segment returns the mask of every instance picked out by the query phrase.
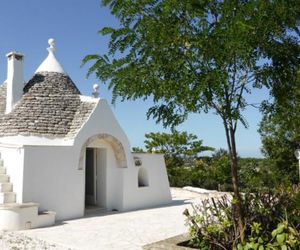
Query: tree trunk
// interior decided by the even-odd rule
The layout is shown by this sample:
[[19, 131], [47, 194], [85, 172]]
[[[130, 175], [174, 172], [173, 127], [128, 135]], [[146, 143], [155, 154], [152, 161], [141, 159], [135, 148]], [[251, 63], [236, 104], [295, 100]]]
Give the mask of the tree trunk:
[[238, 160], [237, 155], [235, 138], [235, 134], [234, 130], [230, 127], [230, 138], [232, 149], [231, 155], [231, 159], [232, 165], [231, 164], [232, 180], [233, 189], [234, 195], [235, 200], [236, 198], [235, 209], [236, 216], [238, 223], [238, 227], [241, 239], [242, 244], [243, 243], [245, 239], [245, 233], [244, 220], [242, 212], [242, 204], [241, 206], [242, 201], [241, 196], [239, 191], [238, 180]]
[[237, 226], [239, 233], [239, 234], [242, 244], [245, 240], [245, 233], [244, 220], [242, 210], [242, 199], [239, 191], [238, 180], [238, 161], [236, 147], [235, 132], [231, 125], [229, 128], [228, 125], [225, 121], [224, 124], [229, 153], [230, 154], [231, 164], [232, 181], [234, 196], [234, 200], [233, 205], [235, 214], [235, 218], [237, 221]]

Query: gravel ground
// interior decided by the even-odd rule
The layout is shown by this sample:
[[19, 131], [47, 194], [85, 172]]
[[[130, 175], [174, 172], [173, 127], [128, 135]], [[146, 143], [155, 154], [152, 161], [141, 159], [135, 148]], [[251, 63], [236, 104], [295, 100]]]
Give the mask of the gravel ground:
[[50, 243], [36, 238], [30, 237], [18, 232], [9, 232], [1, 231], [0, 234], [0, 249], [3, 250], [72, 250], [71, 248], [67, 248], [53, 244]]

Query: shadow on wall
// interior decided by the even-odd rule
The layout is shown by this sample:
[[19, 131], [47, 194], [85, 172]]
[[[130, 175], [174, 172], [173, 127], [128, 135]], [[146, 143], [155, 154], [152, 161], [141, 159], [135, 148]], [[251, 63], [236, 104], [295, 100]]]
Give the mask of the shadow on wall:
[[138, 187], [148, 187], [149, 185], [149, 181], [148, 174], [146, 169], [142, 167], [141, 166], [138, 172]]

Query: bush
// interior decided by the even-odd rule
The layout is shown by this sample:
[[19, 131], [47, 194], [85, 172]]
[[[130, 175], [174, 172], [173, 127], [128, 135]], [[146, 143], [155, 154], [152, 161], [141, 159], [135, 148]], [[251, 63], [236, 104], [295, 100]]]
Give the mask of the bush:
[[231, 191], [230, 163], [228, 157], [221, 156], [217, 158], [201, 160], [194, 161], [192, 166], [186, 167], [169, 167], [167, 168], [170, 185], [176, 187], [191, 186], [204, 188], [214, 190], [216, 190], [222, 187], [222, 191]]
[[290, 177], [286, 174], [282, 172], [278, 171], [278, 169], [274, 168], [271, 161], [266, 159], [242, 158], [239, 162], [240, 166], [239, 177], [241, 190], [251, 192], [256, 192], [262, 189], [270, 189], [276, 186], [282, 185], [287, 186], [291, 185]]
[[241, 243], [234, 217], [234, 212], [232, 204], [232, 200], [225, 196], [218, 200], [212, 199], [203, 201], [201, 204], [193, 206], [193, 211], [191, 215], [187, 209], [184, 213], [187, 217], [187, 222], [190, 227], [190, 231], [193, 246], [202, 249], [216, 250], [223, 249], [253, 250], [270, 249], [293, 249], [297, 250], [300, 249], [300, 194], [299, 187], [279, 188], [278, 190], [260, 193], [248, 193], [244, 195], [242, 205], [245, 221], [245, 226], [246, 242]]
[[[174, 167], [168, 166], [167, 168], [170, 184], [175, 187], [192, 186], [222, 191], [232, 191], [231, 172], [231, 164], [228, 156], [223, 154], [224, 155], [218, 155], [211, 157], [205, 157], [191, 162], [190, 166], [178, 166]], [[290, 177], [272, 167], [272, 164], [269, 160], [252, 158], [239, 158], [239, 183], [240, 189], [244, 192], [256, 192], [263, 189], [267, 190], [281, 184], [287, 185], [291, 185]]]
[[196, 205], [192, 205], [193, 209], [193, 213], [191, 215], [187, 209], [183, 212], [187, 217], [187, 221], [190, 227], [191, 245], [199, 249], [230, 249], [238, 237], [238, 233], [233, 224], [234, 219], [232, 211], [231, 202], [227, 197], [228, 196], [224, 196], [218, 200], [212, 198], [211, 200], [203, 200], [200, 204]]

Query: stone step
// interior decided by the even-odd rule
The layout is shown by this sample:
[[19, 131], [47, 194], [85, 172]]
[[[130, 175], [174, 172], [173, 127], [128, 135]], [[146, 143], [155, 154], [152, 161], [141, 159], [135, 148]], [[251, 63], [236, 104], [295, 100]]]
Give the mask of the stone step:
[[0, 192], [0, 204], [13, 203], [17, 202], [16, 201], [16, 194], [13, 192]]
[[6, 183], [0, 183], [0, 192], [12, 192], [13, 185], [11, 185], [13, 184], [8, 182]]
[[33, 228], [40, 227], [46, 227], [51, 226], [55, 224], [55, 219], [56, 213], [52, 211], [46, 211], [41, 214], [38, 214], [37, 218], [33, 226]]
[[85, 209], [85, 215], [89, 215], [102, 214], [107, 213], [107, 210], [105, 208], [96, 206], [86, 206]]
[[0, 167], [0, 174], [6, 174], [6, 168], [4, 167]]
[[0, 183], [5, 183], [9, 182], [9, 178], [10, 179], [8, 175], [4, 174], [0, 174]]

